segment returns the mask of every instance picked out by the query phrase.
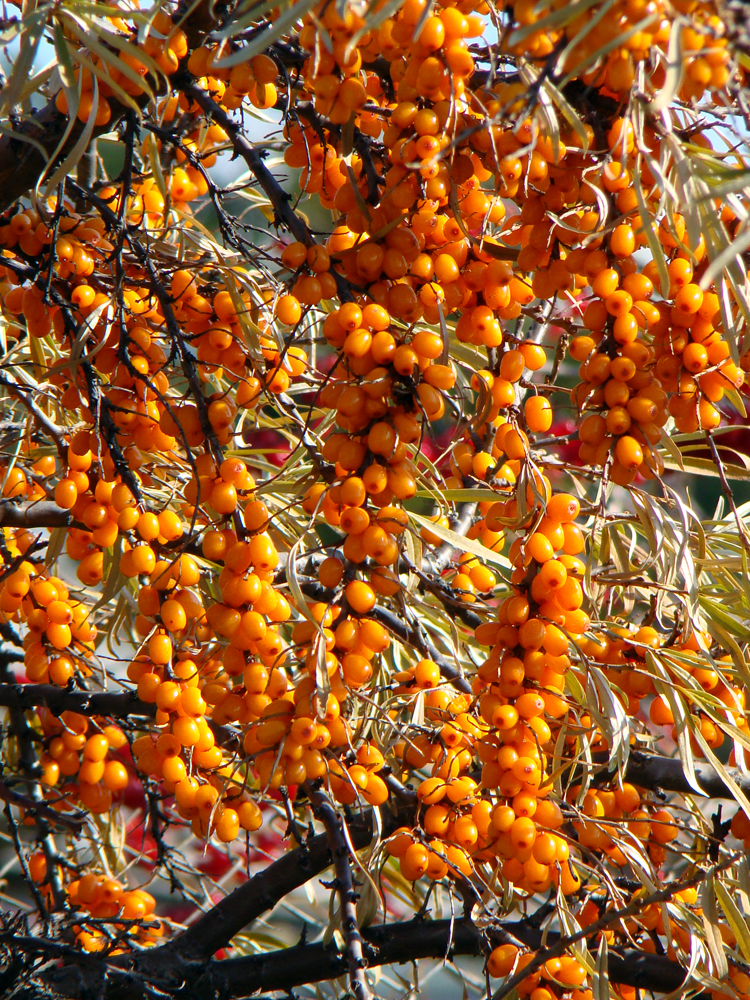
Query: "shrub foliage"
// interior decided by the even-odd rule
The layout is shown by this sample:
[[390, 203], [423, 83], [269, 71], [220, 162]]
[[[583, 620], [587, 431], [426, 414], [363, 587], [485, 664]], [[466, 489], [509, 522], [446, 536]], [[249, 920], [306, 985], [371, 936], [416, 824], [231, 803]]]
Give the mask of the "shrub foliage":
[[0, 96], [0, 390], [3, 402], [0, 445], [0, 798], [4, 803], [0, 982], [5, 997], [230, 999], [254, 995], [405, 997], [445, 964], [460, 978], [464, 995], [537, 1000], [635, 1000], [640, 992], [743, 1000], [750, 998], [750, 803], [747, 646], [750, 641], [746, 483], [750, 475], [744, 384], [750, 361], [747, 10], [738, 0], [301, 0], [297, 2], [41, 0], [8, 7], [1, 28], [10, 58]]

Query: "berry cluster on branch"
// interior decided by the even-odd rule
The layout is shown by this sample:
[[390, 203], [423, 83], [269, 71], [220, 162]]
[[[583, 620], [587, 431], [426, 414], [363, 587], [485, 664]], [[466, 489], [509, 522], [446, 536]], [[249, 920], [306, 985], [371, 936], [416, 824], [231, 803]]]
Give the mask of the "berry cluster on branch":
[[[379, 926], [363, 928], [357, 890], [366, 879], [385, 927], [398, 894], [423, 918], [432, 896], [463, 905], [460, 931], [434, 920], [425, 956], [483, 954], [488, 991], [542, 1000], [599, 1000], [609, 947], [619, 1000], [700, 980], [717, 1000], [750, 998], [749, 958], [732, 893], [748, 889], [742, 851], [750, 848], [745, 580], [748, 537], [729, 480], [747, 478], [741, 451], [721, 443], [743, 421], [748, 344], [746, 157], [733, 119], [747, 113], [747, 57], [720, 0], [618, 0], [614, 3], [465, 0], [298, 4], [253, 13], [252, 6], [118, 2], [45, 12], [59, 67], [44, 85], [49, 104], [18, 127], [65, 129], [43, 164], [24, 153], [39, 169], [0, 219], [1, 385], [9, 418], [0, 425], [0, 599], [3, 798], [11, 837], [40, 925], [26, 930], [63, 961], [34, 977], [57, 995], [76, 995], [76, 955], [91, 952], [85, 989], [128, 996], [127, 975], [161, 976], [180, 995], [180, 959], [209, 962], [201, 988], [236, 997], [251, 970], [268, 991], [345, 975], [357, 1000], [372, 996], [366, 965], [400, 961], [407, 952]], [[212, 960], [250, 921], [332, 864], [342, 954], [302, 942], [292, 953]], [[176, 854], [176, 836], [246, 861], [281, 825], [304, 874], [278, 859], [203, 918], [207, 941], [158, 911], [158, 874], [196, 908], [207, 881]], [[105, 818], [136, 813], [155, 845], [150, 880], [139, 883], [112, 850]], [[701, 518], [675, 468], [718, 478], [731, 513]], [[730, 824], [699, 811], [697, 794], [736, 800]], [[96, 137], [116, 138], [123, 163], [113, 170]], [[248, 173], [223, 187], [221, 168], [231, 155]], [[262, 146], [248, 137], [258, 117], [274, 132]], [[0, 177], [15, 141], [0, 141]], [[7, 85], [16, 105], [22, 82], [14, 70]]]

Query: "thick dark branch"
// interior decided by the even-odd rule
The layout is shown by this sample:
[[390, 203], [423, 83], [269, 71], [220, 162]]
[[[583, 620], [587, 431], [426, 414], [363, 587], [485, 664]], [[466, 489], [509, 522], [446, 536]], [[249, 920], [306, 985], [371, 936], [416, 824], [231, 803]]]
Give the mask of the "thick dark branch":
[[[0, 214], [35, 187], [64, 136], [68, 125], [68, 117], [57, 109], [55, 101], [51, 99], [45, 107], [20, 121], [15, 128], [15, 136], [6, 134], [0, 138]], [[225, 0], [200, 0], [198, 4], [187, 2], [181, 3], [173, 19], [186, 32], [191, 50], [199, 46], [207, 33], [214, 29], [231, 4]], [[107, 125], [95, 126], [92, 133], [92, 142], [100, 135], [114, 131], [128, 110], [114, 98], [109, 98], [112, 116]], [[64, 145], [57, 155], [55, 163], [61, 162], [74, 148], [87, 125], [77, 118]], [[144, 105], [148, 96], [144, 94], [133, 98], [137, 104]]]
[[[0, 212], [3, 212], [35, 185], [62, 138], [68, 125], [68, 117], [57, 110], [54, 101], [50, 101], [46, 106], [19, 124], [16, 133], [29, 141], [5, 134], [0, 140]], [[85, 127], [83, 122], [76, 120], [59, 158], [65, 157], [79, 139]], [[100, 133], [112, 129], [111, 123], [105, 128], [98, 129]]]
[[0, 684], [0, 705], [19, 710], [26, 710], [34, 707], [45, 706], [56, 715], [68, 710], [87, 716], [101, 715], [107, 717], [151, 717], [155, 715], [156, 705], [143, 703], [134, 695], [127, 692], [121, 693], [71, 691], [51, 685], [39, 684]]
[[[624, 779], [633, 784], [648, 788], [660, 788], [667, 791], [696, 794], [694, 787], [690, 785], [681, 762], [678, 758], [668, 758], [656, 755], [635, 752], [630, 755]], [[711, 764], [696, 761], [694, 767], [696, 778], [705, 795], [712, 798], [734, 798], [731, 787]], [[750, 776], [733, 767], [726, 767], [726, 772], [744, 794], [750, 794]]]
[[[175, 968], [172, 983], [164, 965], [158, 978], [159, 986], [167, 997], [220, 1000], [254, 996], [260, 991], [289, 991], [296, 987], [331, 980], [346, 974], [348, 957], [333, 944], [303, 944], [262, 954], [220, 961], [211, 961], [195, 966], [189, 989], [184, 986], [191, 973], [187, 963]], [[507, 921], [481, 930], [469, 920], [435, 920], [415, 919], [407, 922], [373, 926], [362, 931], [364, 955], [370, 967], [407, 963], [422, 959], [444, 959], [462, 955], [482, 957], [496, 944], [507, 942], [509, 935], [533, 948], [541, 947], [542, 932], [527, 921]], [[609, 953], [609, 978], [612, 982], [658, 993], [669, 993], [680, 988], [686, 977], [686, 969], [667, 957], [638, 951], [612, 948]], [[142, 979], [113, 967], [119, 958], [108, 964], [106, 982], [104, 962], [98, 968], [100, 995], [108, 1000], [139, 1000], [144, 994], [144, 983], [153, 981], [147, 976]], [[44, 978], [63, 995], [80, 996], [85, 970], [69, 966], [51, 971]], [[547, 935], [547, 945], [555, 947], [560, 936], [553, 932]], [[163, 946], [149, 955], [154, 960], [165, 951]], [[94, 972], [94, 961], [90, 961], [90, 973]]]
[[[640, 751], [631, 751], [623, 776], [623, 780], [644, 788], [691, 794], [699, 794], [689, 782], [680, 758], [670, 758], [657, 754], [651, 754]], [[710, 763], [695, 761], [694, 768], [697, 782], [705, 795], [711, 798], [735, 799], [731, 787]], [[608, 752], [592, 754], [592, 760], [595, 770], [591, 776], [594, 784], [601, 785], [612, 779], [612, 772], [605, 769], [611, 759]], [[729, 777], [743, 793], [750, 794], [750, 777], [737, 769], [728, 766], [724, 769]], [[579, 762], [571, 765], [574, 779], [590, 770], [588, 766]]]
[[173, 22], [185, 31], [191, 49], [198, 47], [208, 33], [217, 27], [223, 17], [233, 4], [224, 0], [201, 0], [197, 3], [186, 0], [181, 0], [176, 11], [172, 16]]
[[[207, 960], [219, 949], [227, 945], [237, 933], [273, 907], [289, 893], [327, 869], [333, 863], [327, 833], [308, 838], [305, 844], [290, 851], [231, 893], [167, 945], [166, 949], [186, 960], [195, 961]], [[351, 822], [348, 828], [352, 846], [356, 849], [364, 848], [370, 842], [372, 835], [371, 815], [366, 814], [362, 819]]]
[[71, 511], [59, 507], [54, 502], [46, 501], [20, 504], [16, 504], [11, 501], [1, 501], [0, 506], [0, 526], [5, 527], [32, 528], [46, 528], [67, 527], [73, 525], [73, 518]]
[[[193, 969], [196, 977], [225, 964], [211, 961], [213, 954], [230, 943], [233, 937], [263, 914], [271, 910], [281, 899], [331, 866], [332, 858], [327, 833], [312, 837], [268, 866], [205, 913], [186, 930], [161, 947], [139, 953], [115, 956], [104, 965], [89, 964], [87, 969], [68, 966], [51, 973], [47, 980], [64, 996], [80, 996], [88, 987], [96, 994], [101, 986], [100, 996], [121, 1000], [139, 1000], [144, 995], [143, 982], [158, 982], [167, 996], [180, 996], [183, 985]], [[372, 813], [368, 812], [347, 826], [351, 845], [357, 851], [369, 845], [372, 835]], [[413, 807], [407, 807], [404, 812], [394, 815], [383, 812], [385, 834], [413, 815]], [[107, 974], [112, 993], [105, 989], [103, 978]], [[201, 996], [197, 991], [191, 997]]]
[[[370, 927], [362, 932], [365, 956], [370, 966], [406, 963], [420, 959], [451, 957], [461, 955], [482, 956], [508, 932], [522, 940], [529, 932], [535, 936], [535, 948], [541, 944], [541, 932], [522, 921], [503, 923], [497, 941], [491, 927], [486, 936], [470, 921], [429, 921], [417, 919], [408, 922]], [[288, 990], [301, 985], [333, 979], [346, 972], [346, 956], [334, 946], [304, 945], [269, 953], [211, 964], [206, 973], [206, 987], [212, 987], [221, 998], [248, 996], [259, 990]], [[620, 952], [612, 950], [609, 956], [609, 975], [612, 982], [665, 993], [678, 989], [685, 980], [685, 969], [668, 958], [632, 950]], [[555, 940], [555, 935], [548, 935], [548, 939]]]
[[41, 817], [49, 822], [66, 828], [77, 833], [85, 822], [85, 817], [82, 813], [76, 814], [64, 814], [57, 811], [44, 802], [18, 792], [8, 786], [5, 782], [0, 780], [0, 798], [10, 805], [23, 809], [35, 816]]

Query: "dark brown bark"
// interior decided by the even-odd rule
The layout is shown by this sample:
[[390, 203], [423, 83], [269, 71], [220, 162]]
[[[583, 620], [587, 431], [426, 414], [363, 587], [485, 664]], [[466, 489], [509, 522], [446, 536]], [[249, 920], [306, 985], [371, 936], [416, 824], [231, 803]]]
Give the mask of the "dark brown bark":
[[[667, 791], [695, 794], [695, 790], [689, 783], [680, 759], [640, 753], [631, 753], [624, 779], [643, 788], [660, 788]], [[696, 761], [694, 767], [696, 778], [705, 795], [712, 798], [735, 798], [730, 787], [719, 772], [709, 763]], [[737, 768], [726, 767], [727, 774], [745, 794], [750, 794], [750, 776], [740, 772]]]
[[[212, 963], [206, 974], [206, 997], [213, 988], [221, 998], [241, 998], [262, 990], [288, 990], [300, 985], [328, 980], [345, 974], [347, 966], [346, 955], [334, 947], [317, 944], [298, 946], [261, 955], [234, 959], [221, 963]], [[419, 959], [484, 955], [496, 942], [491, 928], [485, 936], [472, 922], [447, 920], [431, 921], [417, 919], [408, 922], [370, 927], [362, 932], [365, 943], [365, 954], [370, 966], [408, 963]], [[629, 950], [619, 953], [613, 950], [609, 957], [609, 974], [612, 982], [658, 992], [670, 992], [679, 988], [685, 979], [685, 968], [665, 957]], [[539, 929], [530, 930], [526, 921], [504, 922], [498, 926], [522, 940], [524, 934], [535, 939], [536, 947], [542, 942]], [[552, 944], [555, 934], [547, 936]]]
[[324, 826], [332, 858], [335, 875], [334, 885], [339, 899], [340, 922], [344, 940], [350, 988], [356, 1000], [371, 1000], [372, 996], [367, 981], [365, 970], [367, 963], [364, 953], [362, 934], [358, 923], [356, 909], [357, 894], [351, 870], [350, 851], [345, 834], [344, 821], [324, 790], [307, 788], [314, 814]]
[[73, 524], [73, 517], [70, 510], [64, 509], [49, 501], [42, 501], [33, 503], [17, 504], [3, 500], [0, 504], [0, 526], [5, 527], [30, 528], [52, 528], [69, 526]]
[[0, 705], [14, 709], [23, 710], [46, 705], [56, 716], [67, 710], [88, 716], [97, 715], [108, 717], [152, 717], [155, 713], [157, 706], [141, 702], [135, 695], [128, 692], [119, 693], [72, 691], [47, 684], [0, 684]]
[[[34, 115], [24, 120], [18, 125], [17, 134], [33, 142], [7, 135], [0, 138], [0, 212], [4, 212], [35, 185], [64, 135], [68, 122], [67, 116], [57, 110], [55, 103], [51, 101]], [[77, 119], [60, 156], [70, 151], [78, 140], [85, 126]], [[40, 145], [47, 156], [41, 153]], [[107, 125], [107, 131], [113, 126]]]
[[[328, 836], [324, 833], [309, 839], [304, 846], [293, 849], [235, 890], [166, 946], [166, 949], [192, 961], [206, 961], [220, 948], [228, 944], [237, 933], [273, 907], [289, 893], [328, 868], [332, 863]], [[348, 825], [349, 835], [355, 849], [365, 848], [372, 837], [372, 818], [368, 815]]]
[[[326, 981], [345, 975], [348, 967], [347, 955], [332, 944], [300, 944], [263, 954], [226, 960], [161, 966], [161, 974], [146, 975], [116, 969], [111, 962], [104, 980], [104, 962], [87, 961], [88, 969], [70, 967], [49, 971], [44, 978], [58, 995], [81, 997], [97, 994], [107, 1000], [135, 1000], [145, 994], [144, 984], [155, 985], [175, 1000], [237, 1000], [263, 992], [288, 991], [302, 985]], [[370, 967], [408, 963], [422, 959], [449, 959], [460, 955], [482, 957], [496, 944], [507, 939], [508, 934], [532, 947], [540, 947], [542, 932], [527, 921], [506, 921], [482, 931], [469, 920], [435, 920], [415, 919], [406, 922], [374, 926], [362, 931], [364, 954]], [[609, 979], [613, 982], [659, 993], [668, 993], [680, 988], [685, 980], [686, 970], [668, 957], [632, 950], [611, 949], [609, 955]], [[552, 933], [547, 935], [547, 943], [553, 946], [559, 935]], [[96, 967], [97, 979], [90, 977]]]

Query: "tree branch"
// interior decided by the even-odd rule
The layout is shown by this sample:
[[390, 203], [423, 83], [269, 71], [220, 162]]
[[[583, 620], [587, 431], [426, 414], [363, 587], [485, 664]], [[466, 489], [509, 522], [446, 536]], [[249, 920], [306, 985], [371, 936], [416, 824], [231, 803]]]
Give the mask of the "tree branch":
[[[460, 691], [471, 693], [471, 685], [460, 673], [456, 665], [438, 651], [424, 631], [415, 627], [400, 619], [397, 615], [380, 605], [376, 605], [366, 616], [378, 622], [403, 643], [408, 644], [436, 663], [443, 678], [449, 681]], [[303, 594], [316, 600], [331, 603], [335, 600], [335, 591], [322, 586], [317, 580], [299, 578], [300, 588]], [[286, 571], [284, 569], [276, 576], [277, 581], [284, 581]]]
[[365, 970], [367, 964], [364, 953], [363, 940], [357, 919], [356, 908], [357, 895], [350, 866], [350, 852], [344, 831], [343, 821], [326, 793], [321, 789], [307, 789], [314, 813], [324, 826], [333, 859], [335, 875], [335, 886], [339, 899], [341, 928], [344, 936], [349, 979], [352, 992], [357, 1000], [371, 1000], [372, 995], [368, 985]]
[[[68, 124], [67, 116], [58, 111], [53, 100], [33, 115], [21, 121], [14, 135], [4, 135], [0, 140], [0, 212], [4, 212], [36, 184], [63, 137]], [[77, 119], [65, 144], [58, 157], [64, 157], [74, 146], [83, 132], [85, 124]], [[100, 134], [113, 128], [111, 123], [99, 129]]]
[[[117, 955], [98, 964], [89, 962], [86, 969], [70, 966], [52, 971], [45, 979], [63, 996], [81, 996], [88, 989], [104, 998], [115, 997], [119, 1000], [139, 1000], [145, 994], [144, 983], [158, 983], [167, 996], [178, 996], [189, 974], [213, 976], [212, 970], [227, 963], [211, 960], [214, 953], [231, 942], [232, 938], [291, 892], [330, 867], [332, 863], [328, 834], [324, 833], [309, 838], [303, 845], [286, 853], [207, 911], [187, 929], [160, 947], [136, 953]], [[368, 845], [372, 837], [372, 810], [347, 825], [352, 849], [358, 850]], [[382, 812], [385, 835], [413, 815], [413, 806], [408, 805], [397, 813]], [[112, 989], [111, 994], [104, 986], [105, 976]], [[190, 996], [197, 997], [202, 995], [196, 991]]]
[[[227, 896], [160, 951], [172, 951], [187, 961], [205, 961], [221, 948], [229, 944], [234, 936], [264, 913], [272, 909], [283, 897], [330, 867], [332, 860], [328, 835], [324, 833], [308, 838], [303, 845], [290, 851]], [[347, 825], [352, 847], [356, 850], [366, 847], [372, 838], [372, 812], [367, 812]], [[384, 816], [387, 825], [396, 826], [404, 817], [403, 811], [389, 821], [388, 813]], [[408, 812], [413, 816], [413, 808]]]
[[[431, 553], [425, 555], [423, 559], [423, 569], [438, 574], [448, 566], [456, 547], [451, 542], [444, 542]], [[465, 536], [472, 524], [478, 508], [478, 502], [467, 502], [460, 505], [457, 519], [451, 526], [451, 530], [460, 535]]]
[[67, 446], [65, 440], [65, 432], [41, 409], [33, 398], [33, 394], [37, 391], [35, 387], [19, 383], [0, 373], [0, 383], [8, 388], [11, 395], [18, 399], [22, 404], [34, 417], [38, 427], [47, 432], [53, 440], [63, 462], [67, 463]]
[[[493, 946], [507, 939], [508, 932], [524, 942], [534, 940], [530, 947], [541, 947], [542, 932], [523, 920], [503, 922], [483, 932], [468, 920], [417, 920], [371, 927], [362, 931], [365, 957], [371, 967], [411, 962], [415, 960], [459, 956], [483, 956]], [[249, 996], [257, 990], [288, 990], [301, 985], [333, 979], [346, 973], [347, 957], [333, 945], [315, 944], [298, 946], [264, 954], [210, 963], [203, 981], [198, 981], [196, 993], [210, 995], [210, 988], [221, 998]], [[686, 969], [666, 957], [633, 950], [613, 951], [609, 955], [609, 978], [616, 983], [664, 993], [679, 989], [685, 979]], [[558, 935], [547, 934], [548, 941], [555, 942]]]
[[[192, 82], [192, 78], [178, 80], [174, 77], [173, 84], [180, 87], [184, 94], [196, 102], [203, 111], [226, 131], [236, 155], [242, 158], [271, 202], [278, 222], [287, 228], [296, 240], [309, 246], [316, 242], [306, 223], [291, 207], [290, 197], [265, 164], [258, 150], [243, 134], [240, 127], [221, 106], [215, 102], [207, 91]], [[332, 269], [332, 274], [336, 283], [338, 296], [342, 302], [351, 301], [353, 297], [346, 279], [339, 271]]]
[[279, 222], [285, 226], [296, 240], [310, 246], [314, 241], [311, 233], [304, 220], [291, 208], [290, 197], [265, 164], [261, 156], [252, 143], [243, 135], [239, 125], [229, 115], [224, 109], [213, 100], [208, 92], [189, 79], [176, 81], [185, 95], [195, 101], [205, 114], [211, 117], [228, 135], [236, 155], [241, 157], [269, 199]]
[[21, 504], [16, 504], [11, 501], [1, 501], [0, 506], [0, 526], [5, 527], [34, 528], [46, 528], [67, 527], [73, 525], [73, 517], [71, 511], [61, 508], [51, 501], [44, 501]]
[[[228, 1000], [254, 996], [260, 991], [289, 991], [296, 987], [334, 979], [346, 974], [348, 959], [334, 944], [315, 943], [298, 945], [261, 954], [217, 961], [213, 960], [197, 967], [189, 989], [190, 1000]], [[543, 933], [527, 920], [500, 922], [481, 930], [469, 920], [417, 920], [373, 926], [362, 931], [363, 953], [370, 967], [412, 962], [421, 959], [439, 959], [460, 956], [484, 956], [494, 945], [506, 942], [510, 934], [531, 948], [541, 948]], [[631, 949], [611, 948], [609, 953], [608, 977], [612, 982], [658, 993], [670, 993], [679, 989], [686, 980], [686, 968], [666, 957]], [[149, 980], [117, 968], [121, 957], [96, 965], [91, 955], [90, 972], [98, 968], [99, 995], [107, 1000], [139, 1000], [146, 993], [144, 986]], [[63, 995], [80, 997], [85, 971], [69, 966], [47, 971], [43, 978]], [[189, 967], [183, 964], [177, 985], [169, 986], [162, 973], [159, 985], [165, 996], [184, 996]], [[546, 937], [547, 944], [555, 947], [561, 935], [549, 931]], [[150, 952], [154, 960], [166, 950], [163, 946]], [[698, 1000], [708, 1000], [709, 994], [700, 994]]]
[[[625, 774], [625, 781], [647, 788], [660, 788], [666, 791], [695, 794], [695, 789], [688, 780], [679, 758], [671, 758], [638, 752], [631, 752]], [[695, 761], [694, 768], [696, 778], [705, 795], [712, 798], [724, 798], [735, 799], [731, 787], [710, 763]], [[733, 767], [725, 767], [726, 772], [744, 794], [750, 794], [750, 776]]]
[[62, 814], [43, 801], [20, 793], [9, 787], [6, 782], [0, 780], [0, 798], [9, 804], [25, 810], [32, 815], [40, 817], [51, 823], [64, 827], [77, 833], [85, 822], [85, 817], [83, 813], [73, 814]]
[[573, 933], [566, 935], [559, 935], [555, 943], [538, 951], [527, 965], [513, 975], [493, 994], [491, 1000], [501, 1000], [513, 993], [526, 977], [544, 965], [549, 959], [563, 955], [570, 947], [578, 942], [591, 937], [610, 926], [642, 912], [644, 908], [652, 904], [667, 902], [683, 889], [701, 884], [710, 877], [730, 867], [740, 859], [741, 854], [734, 854], [720, 863], [707, 869], [694, 869], [692, 873], [670, 882], [661, 889], [646, 896], [638, 896], [625, 906], [608, 910], [597, 920]]
[[157, 705], [143, 703], [135, 695], [128, 692], [119, 693], [72, 691], [48, 684], [18, 684], [6, 683], [0, 685], [0, 706], [23, 711], [33, 707], [46, 706], [53, 714], [58, 715], [65, 711], [72, 711], [86, 716], [127, 717], [133, 716], [154, 717]]

